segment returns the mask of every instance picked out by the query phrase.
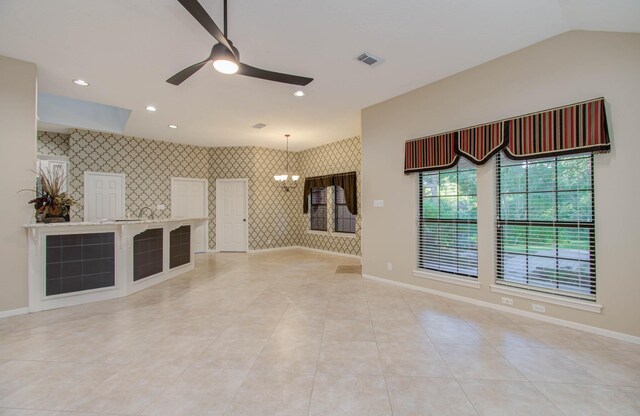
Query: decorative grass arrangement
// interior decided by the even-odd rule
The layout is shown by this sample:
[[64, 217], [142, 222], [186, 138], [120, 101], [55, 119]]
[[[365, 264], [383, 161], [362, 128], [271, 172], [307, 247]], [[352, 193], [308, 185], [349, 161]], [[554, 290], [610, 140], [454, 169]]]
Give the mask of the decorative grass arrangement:
[[70, 208], [77, 203], [67, 192], [62, 192], [66, 181], [66, 176], [61, 168], [55, 167], [52, 169], [41, 169], [37, 172], [38, 178], [38, 183], [36, 189], [31, 191], [35, 193], [36, 197], [27, 203], [33, 204], [36, 211], [35, 216], [37, 222], [59, 222], [70, 221]]

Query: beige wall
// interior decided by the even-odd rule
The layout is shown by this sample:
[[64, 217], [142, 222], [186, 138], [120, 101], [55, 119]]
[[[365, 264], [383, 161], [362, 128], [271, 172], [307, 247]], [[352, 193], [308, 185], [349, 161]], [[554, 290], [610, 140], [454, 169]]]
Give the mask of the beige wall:
[[[637, 213], [640, 202], [640, 135], [638, 125], [640, 110], [640, 35], [596, 32], [569, 32], [363, 110], [362, 116], [363, 264], [365, 274], [421, 286], [492, 303], [499, 304], [501, 295], [491, 292], [489, 286], [495, 279], [494, 180], [494, 162], [478, 168], [479, 290], [412, 277], [416, 264], [417, 175], [403, 175], [403, 144], [405, 140], [603, 96], [606, 100], [613, 145], [611, 153], [596, 156], [595, 171], [597, 278], [597, 302], [603, 306], [602, 313], [598, 314], [547, 304], [547, 315], [588, 325], [640, 336], [640, 276], [637, 258], [640, 251], [640, 217]], [[515, 298], [515, 307], [531, 312], [531, 301]], [[373, 199], [385, 199], [385, 208], [373, 208]], [[393, 261], [393, 271], [387, 271], [386, 262]]]
[[27, 306], [27, 233], [20, 225], [31, 221], [33, 210], [27, 203], [32, 195], [25, 192], [18, 193], [20, 189], [32, 188], [35, 184], [34, 175], [31, 171], [35, 168], [36, 140], [36, 117], [37, 69], [35, 64], [0, 56], [0, 124], [2, 128], [0, 139], [0, 176], [2, 183], [3, 195], [0, 214], [0, 263], [2, 267], [0, 293], [0, 312], [9, 311]]

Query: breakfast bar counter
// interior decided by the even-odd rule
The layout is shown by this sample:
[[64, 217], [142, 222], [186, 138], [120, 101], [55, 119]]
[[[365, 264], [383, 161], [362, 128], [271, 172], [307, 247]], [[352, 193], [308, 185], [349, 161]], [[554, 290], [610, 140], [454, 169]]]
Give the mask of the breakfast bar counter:
[[194, 268], [193, 230], [197, 227], [206, 226], [207, 218], [184, 218], [180, 219], [136, 220], [111, 220], [96, 222], [35, 223], [23, 225], [28, 234], [29, 268], [28, 272], [29, 298], [29, 311], [31, 312], [104, 300], [126, 296], [187, 272]]

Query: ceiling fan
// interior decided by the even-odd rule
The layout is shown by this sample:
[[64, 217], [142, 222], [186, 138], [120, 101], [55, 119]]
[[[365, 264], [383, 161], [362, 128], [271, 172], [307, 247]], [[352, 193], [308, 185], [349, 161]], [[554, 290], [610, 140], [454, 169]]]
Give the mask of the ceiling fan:
[[303, 86], [308, 84], [314, 79], [305, 77], [274, 72], [254, 67], [240, 62], [239, 54], [238, 50], [227, 37], [227, 0], [224, 0], [224, 34], [219, 28], [202, 6], [197, 0], [178, 0], [182, 5], [218, 42], [214, 45], [208, 58], [200, 62], [186, 68], [169, 78], [166, 82], [175, 85], [179, 85], [209, 62], [212, 61], [215, 69], [224, 74], [233, 74], [237, 73], [241, 75], [273, 81]]

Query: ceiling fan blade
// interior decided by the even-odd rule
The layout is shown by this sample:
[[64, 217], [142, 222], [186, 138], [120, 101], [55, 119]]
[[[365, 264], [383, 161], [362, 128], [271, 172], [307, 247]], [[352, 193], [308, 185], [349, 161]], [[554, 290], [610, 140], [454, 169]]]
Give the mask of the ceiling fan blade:
[[294, 75], [284, 74], [257, 68], [251, 66], [243, 63], [239, 63], [239, 69], [237, 73], [243, 75], [251, 77], [284, 83], [302, 86], [305, 86], [314, 80], [312, 78], [303, 77]]
[[165, 81], [168, 83], [175, 85], [180, 85], [184, 81], [191, 76], [200, 69], [208, 62], [209, 62], [210, 58], [207, 59], [207, 60], [197, 63], [188, 67], [177, 73]]
[[178, 0], [189, 13], [213, 36], [218, 42], [222, 44], [237, 58], [236, 54], [223, 33], [216, 24], [199, 2], [196, 0]]

